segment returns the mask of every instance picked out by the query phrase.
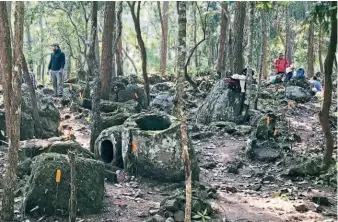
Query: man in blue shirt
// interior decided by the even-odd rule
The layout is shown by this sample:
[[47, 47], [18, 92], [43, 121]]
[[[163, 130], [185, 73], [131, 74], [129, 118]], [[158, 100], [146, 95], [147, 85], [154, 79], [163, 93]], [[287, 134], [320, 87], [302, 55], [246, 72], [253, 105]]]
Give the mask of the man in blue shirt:
[[314, 75], [313, 80], [311, 84], [312, 92], [313, 90], [316, 94], [316, 92], [320, 92], [322, 91], [322, 87], [320, 82], [318, 81], [316, 75], [315, 77]]
[[53, 43], [55, 44], [51, 45], [53, 48], [53, 52], [51, 55], [51, 59], [48, 68], [52, 80], [53, 86], [55, 92], [55, 96], [57, 96], [62, 97], [63, 93], [63, 71], [65, 64], [65, 55], [61, 50], [58, 43]]

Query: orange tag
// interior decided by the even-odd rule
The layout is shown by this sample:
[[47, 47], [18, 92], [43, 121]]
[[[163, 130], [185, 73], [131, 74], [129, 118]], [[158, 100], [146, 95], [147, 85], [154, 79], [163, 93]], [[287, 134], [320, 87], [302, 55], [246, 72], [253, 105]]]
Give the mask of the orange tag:
[[276, 129], [275, 128], [274, 135], [275, 137], [278, 133], [278, 130]]
[[267, 117], [266, 121], [268, 126], [270, 123], [270, 117]]
[[57, 169], [56, 174], [56, 182], [59, 183], [61, 178], [61, 170], [59, 169]]
[[135, 93], [135, 98], [138, 99], [138, 95], [139, 94]]
[[70, 84], [69, 87], [69, 91], [72, 91], [72, 84]]
[[291, 103], [288, 103], [288, 109], [292, 108], [291, 107]]
[[133, 141], [132, 144], [132, 150], [135, 154], [137, 150], [137, 146], [135, 141]]

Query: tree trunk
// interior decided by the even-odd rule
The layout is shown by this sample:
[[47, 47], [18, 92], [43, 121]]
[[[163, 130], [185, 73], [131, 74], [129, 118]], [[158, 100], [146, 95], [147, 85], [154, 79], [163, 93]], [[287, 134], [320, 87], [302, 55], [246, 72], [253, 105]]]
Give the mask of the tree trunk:
[[24, 76], [26, 83], [28, 86], [31, 99], [33, 117], [34, 123], [34, 127], [35, 135], [39, 135], [43, 137], [44, 136], [40, 134], [43, 132], [41, 131], [42, 127], [41, 125], [40, 118], [38, 110], [36, 95], [34, 87], [32, 83], [32, 81], [29, 74], [29, 70], [28, 69], [26, 60], [22, 51], [21, 52], [21, 63]]
[[308, 32], [308, 49], [307, 53], [308, 61], [307, 59], [308, 65], [308, 78], [312, 78], [314, 75], [314, 51], [313, 47], [314, 41], [314, 25], [311, 21]]
[[[33, 65], [32, 54], [33, 56], [32, 49], [32, 41], [30, 29], [30, 25], [31, 25], [30, 21], [27, 21], [25, 32], [27, 44], [28, 52], [28, 70], [34, 71], [33, 70]], [[27, 8], [28, 10], [30, 6], [30, 2], [28, 1], [26, 2], [27, 6]]]
[[105, 4], [104, 27], [103, 30], [102, 49], [101, 68], [101, 80], [102, 84], [101, 93], [101, 99], [108, 100], [109, 100], [110, 91], [111, 91], [112, 70], [112, 66], [113, 60], [112, 62], [113, 55], [112, 51], [113, 45], [113, 32], [115, 32], [114, 28], [115, 18], [115, 2], [111, 2], [107, 1]]
[[125, 51], [125, 49], [123, 49], [125, 56], [129, 59], [132, 64], [133, 67], [135, 71], [135, 74], [138, 75], [137, 67], [136, 67], [135, 63], [132, 58], [128, 55], [127, 51], [128, 51], [127, 47]]
[[263, 79], [267, 79], [268, 74], [267, 71], [267, 39], [267, 13], [263, 11], [261, 12], [262, 22], [262, 34], [263, 38], [262, 47], [262, 57], [261, 70]]
[[6, 2], [0, 2], [0, 50], [1, 54], [0, 58], [3, 77], [2, 80], [2, 84], [5, 92], [4, 95], [5, 117], [6, 121], [6, 135], [8, 135], [9, 143], [8, 162], [4, 182], [4, 192], [2, 196], [2, 211], [1, 215], [2, 221], [12, 221], [14, 214], [14, 192], [16, 188], [16, 177], [18, 157], [18, 151], [20, 139], [21, 106], [21, 57], [23, 45], [23, 38], [24, 6], [24, 2], [16, 2], [15, 9], [15, 37], [13, 45], [15, 46], [14, 53], [14, 63], [12, 67], [12, 52], [10, 32], [10, 28], [7, 11]]
[[98, 35], [99, 31], [97, 30], [96, 34], [97, 32], [95, 39], [96, 37], [95, 42], [95, 57], [97, 61], [96, 61], [98, 65], [98, 67], [101, 67], [100, 60], [100, 55], [99, 40]]
[[141, 54], [142, 62], [142, 71], [144, 82], [145, 91], [147, 95], [148, 104], [149, 106], [150, 100], [150, 88], [148, 76], [147, 71], [147, 55], [145, 46], [142, 37], [140, 25], [140, 10], [141, 2], [137, 2], [137, 10], [135, 13], [135, 2], [129, 3], [131, 2], [128, 2], [129, 8], [130, 6], [132, 16], [134, 23], [136, 34], [137, 39]]
[[250, 106], [252, 90], [252, 82], [253, 62], [253, 41], [254, 21], [254, 16], [255, 12], [254, 11], [255, 7], [255, 3], [254, 2], [250, 2], [249, 4], [250, 8], [249, 16], [250, 24], [249, 22], [248, 50], [248, 67], [246, 75], [246, 85], [245, 98], [243, 106], [243, 110], [242, 114], [245, 120], [247, 119]]
[[291, 64], [293, 60], [292, 53], [293, 55], [292, 48], [293, 48], [292, 45], [292, 27], [290, 21], [290, 17], [291, 15], [290, 10], [290, 6], [287, 6], [286, 9], [286, 14], [285, 12], [286, 20], [286, 55], [285, 55], [287, 60], [288, 60]]
[[75, 153], [73, 152], [68, 152], [68, 157], [70, 161], [71, 175], [71, 182], [70, 187], [71, 185], [71, 190], [69, 202], [69, 222], [76, 222], [77, 205], [76, 190], [76, 164]]
[[[14, 37], [13, 35], [12, 20], [12, 1], [8, 1], [6, 2], [7, 12], [9, 22], [10, 32], [11, 39], [15, 38]], [[11, 42], [12, 50], [13, 48], [13, 42]]]
[[101, 80], [100, 76], [99, 65], [99, 58], [96, 58], [96, 45], [95, 41], [97, 40], [96, 35], [97, 37], [97, 22], [98, 2], [93, 0], [92, 19], [91, 38], [90, 38], [92, 42], [89, 46], [88, 54], [89, 72], [94, 76], [95, 80], [93, 91], [92, 104], [92, 116], [93, 116], [92, 120], [91, 129], [90, 146], [90, 150], [94, 153], [94, 147], [95, 141], [98, 136], [100, 132], [99, 131], [101, 123], [100, 112], [100, 104]]
[[243, 44], [244, 28], [244, 24], [246, 13], [246, 2], [235, 2], [235, 6], [234, 11], [235, 9], [234, 24], [233, 22], [234, 28], [234, 37], [235, 35], [233, 48], [234, 56], [234, 61], [233, 59], [234, 67], [234, 73], [241, 73], [243, 69], [244, 66], [243, 61], [243, 50], [244, 52]]
[[226, 32], [228, 23], [227, 14], [227, 5], [226, 1], [221, 3], [222, 7], [221, 18], [221, 23], [219, 39], [219, 46], [217, 62], [217, 73], [221, 74], [224, 70], [222, 68], [224, 67], [223, 62], [224, 64], [224, 56], [226, 37]]
[[320, 72], [323, 73], [324, 73], [324, 68], [322, 56], [322, 37], [323, 39], [322, 34], [322, 24], [320, 21], [319, 28], [319, 34], [318, 41], [319, 39], [318, 46], [318, 58], [319, 56], [318, 60], [319, 58]]
[[229, 37], [228, 50], [229, 48], [228, 52], [229, 54], [227, 64], [228, 64], [227, 66], [229, 70], [233, 75], [234, 71], [234, 67], [233, 60], [234, 56], [233, 51], [233, 35], [231, 27], [229, 30]]
[[208, 35], [208, 67], [211, 68], [212, 68], [213, 64], [213, 60], [212, 47], [212, 32], [210, 28]]
[[122, 39], [121, 35], [123, 26], [122, 25], [122, 19], [121, 17], [123, 8], [122, 7], [122, 2], [120, 2], [119, 5], [119, 11], [117, 14], [117, 33], [120, 33], [120, 36], [117, 37], [117, 44], [115, 52], [116, 54], [116, 60], [117, 72], [117, 76], [123, 76], [123, 61], [122, 44]]
[[44, 57], [43, 53], [44, 49], [43, 43], [44, 45], [44, 38], [43, 21], [43, 15], [44, 11], [43, 4], [40, 4], [40, 12], [39, 19], [40, 43], [40, 62], [41, 70], [40, 77], [40, 81], [42, 81], [43, 86], [44, 84], [44, 68], [43, 70], [44, 64]]
[[[330, 40], [324, 66], [325, 66], [325, 79], [324, 100], [322, 108], [319, 114], [319, 119], [325, 136], [326, 146], [323, 159], [324, 169], [328, 168], [331, 162], [334, 146], [334, 142], [330, 127], [329, 121], [329, 117], [330, 109], [332, 98], [332, 81], [333, 63], [334, 63], [337, 44], [337, 8], [335, 8], [331, 13], [331, 31]], [[335, 2], [331, 2], [331, 8], [337, 7], [337, 6], [337, 2], [333, 1]]]
[[257, 110], [259, 96], [260, 94], [262, 82], [262, 76], [267, 76], [266, 64], [267, 54], [267, 14], [263, 9], [261, 12], [262, 31], [262, 35], [263, 37], [262, 42], [262, 46], [261, 63], [260, 67], [258, 85], [257, 90], [254, 102], [254, 109]]
[[[198, 44], [197, 43], [197, 25], [198, 27], [197, 22], [196, 11], [196, 7], [194, 4], [193, 8], [193, 12], [194, 28], [194, 32], [193, 37], [194, 45]], [[198, 61], [198, 50], [195, 54], [194, 58], [195, 64], [196, 69], [199, 66]]]
[[186, 177], [186, 193], [185, 216], [185, 222], [191, 222], [191, 201], [192, 197], [191, 188], [191, 175], [190, 162], [188, 148], [187, 122], [186, 115], [186, 111], [184, 103], [183, 96], [184, 92], [185, 72], [186, 62], [185, 64], [186, 56], [186, 25], [187, 21], [186, 16], [186, 2], [177, 2], [178, 6], [178, 24], [179, 28], [178, 37], [179, 47], [178, 45], [177, 68], [177, 83], [175, 103], [176, 117], [181, 120], [181, 140], [183, 156], [185, 165]]
[[163, 15], [161, 12], [160, 2], [158, 2], [158, 6], [160, 15], [161, 25], [162, 32], [161, 39], [161, 51], [160, 66], [160, 70], [163, 77], [166, 73], [167, 54], [167, 48], [168, 30], [168, 17], [169, 5], [169, 1], [164, 1], [163, 4]]

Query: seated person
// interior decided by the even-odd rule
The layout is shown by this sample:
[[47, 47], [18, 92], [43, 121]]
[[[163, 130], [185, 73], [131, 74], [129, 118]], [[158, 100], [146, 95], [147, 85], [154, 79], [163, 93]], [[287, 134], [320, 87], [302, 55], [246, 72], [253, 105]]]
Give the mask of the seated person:
[[322, 91], [322, 87], [321, 84], [318, 80], [316, 76], [315, 77], [314, 75], [313, 80], [311, 84], [312, 91], [315, 93], [320, 92]]
[[305, 78], [305, 70], [303, 68], [299, 68], [297, 71], [295, 78], [301, 79], [299, 78]]
[[292, 65], [286, 69], [286, 74], [285, 79], [286, 81], [290, 81], [293, 77], [294, 75], [295, 67]]

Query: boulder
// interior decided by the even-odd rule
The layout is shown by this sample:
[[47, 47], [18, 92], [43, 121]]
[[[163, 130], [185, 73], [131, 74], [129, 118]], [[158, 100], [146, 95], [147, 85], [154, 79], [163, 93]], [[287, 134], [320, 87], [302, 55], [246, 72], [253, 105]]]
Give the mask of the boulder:
[[[61, 117], [59, 111], [55, 105], [53, 100], [51, 97], [47, 97], [39, 91], [36, 91], [37, 103], [41, 126], [41, 132], [38, 136], [34, 130], [35, 124], [33, 118], [33, 110], [32, 103], [27, 84], [22, 84], [21, 91], [22, 89], [21, 110], [21, 115], [20, 136], [20, 140], [25, 140], [34, 138], [48, 138], [59, 135], [58, 128], [60, 124]], [[0, 110], [0, 123], [5, 121], [4, 110]], [[0, 130], [5, 131], [5, 124], [0, 124]]]
[[69, 140], [70, 141], [63, 141], [51, 139], [49, 140], [37, 139], [33, 139], [31, 140], [22, 141], [21, 140], [20, 145], [18, 152], [19, 162], [22, 162], [26, 160], [26, 159], [30, 159], [35, 157], [43, 153], [52, 153], [67, 154], [69, 150], [75, 152], [78, 156], [86, 158], [94, 158], [93, 154], [88, 150], [84, 148], [77, 142]]
[[[182, 156], [180, 123], [176, 118], [160, 112], [152, 112], [148, 113], [142, 113], [134, 115], [127, 119], [123, 125], [109, 128], [101, 132], [95, 143], [95, 156], [106, 163], [115, 164], [121, 164], [129, 171], [145, 177], [156, 179], [164, 181], [177, 182], [185, 180], [185, 172], [184, 161]], [[199, 169], [193, 147], [189, 139], [189, 147], [192, 175], [193, 180], [199, 180]]]
[[172, 109], [174, 105], [174, 103], [173, 105], [174, 95], [172, 95], [165, 93], [156, 96], [152, 101], [150, 105], [150, 107], [157, 109], [157, 110], [167, 112], [165, 113], [170, 114], [172, 113]]
[[282, 153], [280, 148], [276, 142], [268, 140], [269, 141], [260, 141], [253, 139], [248, 139], [247, 143], [246, 152], [247, 156], [251, 159], [260, 161], [265, 162], [273, 162], [282, 157], [283, 153]]
[[125, 90], [123, 90], [119, 91], [118, 96], [118, 102], [126, 102], [132, 100], [136, 100], [142, 108], [146, 109], [148, 106], [148, 101], [146, 93], [145, 93], [144, 89], [136, 85], [128, 85]]
[[301, 87], [297, 86], [288, 86], [286, 89], [286, 98], [293, 100], [300, 103], [304, 103], [310, 101], [311, 97], [311, 95], [308, 91]]
[[226, 81], [222, 79], [217, 82], [213, 87], [211, 91], [205, 100], [202, 104], [198, 109], [197, 114], [197, 121], [204, 124], [208, 124], [212, 122], [224, 121], [237, 122], [243, 122], [241, 114], [241, 92], [235, 91], [228, 88]]
[[[36, 157], [33, 162], [31, 175], [25, 187], [25, 211], [28, 213], [35, 213], [41, 215], [63, 214], [67, 214], [69, 209], [70, 187], [70, 165], [66, 155], [51, 153], [46, 153]], [[103, 206], [104, 192], [104, 176], [105, 170], [104, 165], [102, 162], [91, 159], [76, 157], [76, 177], [77, 199], [77, 212], [80, 214], [84, 214], [99, 213]], [[61, 170], [61, 178], [60, 183], [56, 186], [55, 178], [57, 168]]]
[[164, 82], [166, 80], [159, 74], [149, 74], [148, 76], [149, 82], [152, 86], [153, 85], [155, 84]]
[[312, 158], [305, 161], [300, 162], [300, 163], [293, 166], [289, 169], [288, 175], [292, 177], [303, 176], [317, 176], [320, 174], [321, 168], [321, 160], [316, 158]]
[[50, 88], [42, 88], [42, 90], [41, 90], [43, 94], [48, 95], [54, 96], [53, 95], [55, 94], [54, 89]]
[[151, 93], [155, 93], [169, 91], [170, 93], [174, 93], [175, 91], [175, 83], [169, 82], [162, 82], [164, 83], [160, 83], [154, 84], [151, 88]]
[[292, 78], [287, 84], [287, 85], [292, 86], [297, 86], [302, 88], [308, 91], [311, 91], [311, 83], [307, 80], [305, 79], [307, 78]]
[[[277, 122], [277, 118], [276, 115], [270, 113], [266, 115], [261, 117], [260, 117], [259, 121], [258, 121], [255, 133], [255, 137], [258, 139], [262, 140], [266, 140], [272, 137], [273, 137]], [[269, 124], [267, 124], [267, 120], [269, 117]]]

